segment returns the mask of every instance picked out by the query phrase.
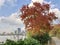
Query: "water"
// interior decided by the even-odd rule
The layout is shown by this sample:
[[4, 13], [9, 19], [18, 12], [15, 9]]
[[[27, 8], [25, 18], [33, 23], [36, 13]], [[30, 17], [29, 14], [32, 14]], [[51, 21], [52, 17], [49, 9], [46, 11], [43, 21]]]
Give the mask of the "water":
[[17, 41], [19, 37], [19, 39], [24, 39], [26, 37], [24, 36], [18, 36], [20, 37], [16, 36], [0, 36], [0, 42], [4, 42], [8, 39], [16, 41]]

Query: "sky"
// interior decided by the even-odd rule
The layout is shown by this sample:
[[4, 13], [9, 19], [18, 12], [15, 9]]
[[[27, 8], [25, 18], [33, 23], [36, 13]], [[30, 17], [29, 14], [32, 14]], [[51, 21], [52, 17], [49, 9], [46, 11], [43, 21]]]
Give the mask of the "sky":
[[[24, 5], [30, 4], [31, 6], [32, 1], [35, 2], [37, 1], [41, 3], [44, 2], [49, 3], [51, 6], [51, 10], [49, 10], [55, 12], [57, 17], [59, 17], [58, 20], [60, 21], [60, 5], [59, 7], [60, 3], [60, 0], [0, 0], [0, 32], [8, 32], [6, 33], [11, 32], [15, 32], [13, 31], [18, 29], [16, 28], [22, 28], [20, 29], [24, 30], [24, 25], [21, 20], [19, 16], [20, 13], [19, 12], [21, 7]], [[58, 22], [57, 20], [55, 23]]]

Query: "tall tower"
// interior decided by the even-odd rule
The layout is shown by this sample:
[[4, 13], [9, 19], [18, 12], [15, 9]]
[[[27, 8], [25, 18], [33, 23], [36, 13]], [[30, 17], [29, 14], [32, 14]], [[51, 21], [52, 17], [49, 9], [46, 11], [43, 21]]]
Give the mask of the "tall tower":
[[20, 34], [21, 30], [21, 28], [18, 28], [18, 34]]
[[18, 28], [17, 35], [18, 33], [17, 37], [19, 41], [19, 36], [21, 32], [21, 28]]

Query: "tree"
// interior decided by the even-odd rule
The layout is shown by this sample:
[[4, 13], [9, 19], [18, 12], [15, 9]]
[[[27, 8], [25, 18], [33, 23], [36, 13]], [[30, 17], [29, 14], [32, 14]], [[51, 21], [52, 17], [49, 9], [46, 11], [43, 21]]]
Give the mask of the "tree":
[[31, 31], [33, 33], [39, 33], [43, 30], [45, 32], [49, 32], [52, 28], [53, 26], [51, 24], [52, 21], [56, 19], [57, 19], [57, 18], [54, 13], [55, 12], [49, 12], [50, 6], [49, 4], [41, 4], [36, 2], [32, 4], [34, 5], [31, 7], [27, 6], [29, 5], [24, 5], [21, 9], [21, 14], [22, 12], [21, 17], [24, 22], [25, 26], [25, 27], [27, 31]]
[[49, 36], [55, 36], [59, 38], [60, 38], [60, 24], [55, 24], [53, 29], [52, 30], [49, 34], [51, 35]]

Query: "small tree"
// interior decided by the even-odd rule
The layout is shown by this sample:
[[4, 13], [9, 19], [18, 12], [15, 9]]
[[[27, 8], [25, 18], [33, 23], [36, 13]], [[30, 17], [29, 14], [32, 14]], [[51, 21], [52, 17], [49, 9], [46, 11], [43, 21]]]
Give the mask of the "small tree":
[[31, 7], [30, 7], [27, 5], [26, 5], [21, 8], [21, 14], [22, 12], [21, 17], [24, 22], [26, 30], [28, 30], [28, 31], [33, 33], [31, 34], [41, 33], [41, 31], [48, 32], [52, 29], [52, 27], [51, 22], [56, 19], [57, 19], [57, 18], [54, 13], [55, 12], [49, 12], [50, 6], [49, 4], [41, 4], [36, 2], [32, 4], [34, 5]]

